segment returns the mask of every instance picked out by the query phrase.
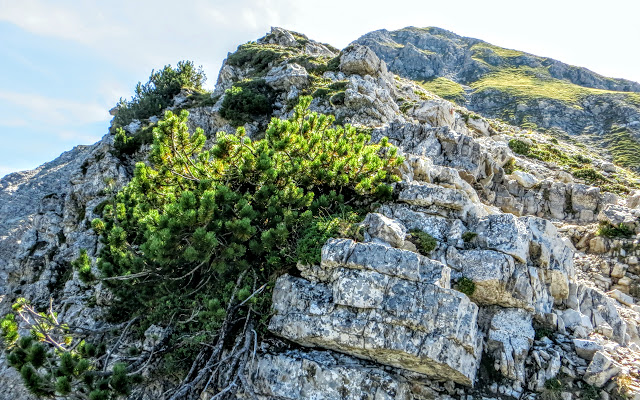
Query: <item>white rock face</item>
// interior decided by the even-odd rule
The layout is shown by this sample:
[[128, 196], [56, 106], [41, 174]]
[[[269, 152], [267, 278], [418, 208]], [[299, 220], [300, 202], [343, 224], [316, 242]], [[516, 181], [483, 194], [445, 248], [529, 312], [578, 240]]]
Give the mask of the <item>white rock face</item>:
[[306, 280], [285, 275], [277, 280], [273, 298], [275, 313], [268, 326], [272, 332], [305, 346], [319, 346], [424, 374], [438, 380], [450, 380], [465, 385], [473, 385], [481, 349], [481, 338], [477, 330], [477, 307], [463, 294], [449, 288], [449, 269], [442, 264], [427, 259], [412, 252], [387, 247], [372, 243], [362, 244], [344, 240], [330, 240], [323, 248], [322, 266], [327, 272], [316, 278], [324, 283], [312, 283]]
[[614, 300], [601, 291], [583, 284], [579, 284], [577, 288], [577, 295], [579, 303], [580, 312], [588, 317], [595, 330], [600, 332], [605, 336], [621, 344], [626, 344], [628, 339], [627, 330], [627, 325], [618, 312]]
[[404, 248], [408, 250], [415, 250], [415, 246], [409, 246], [411, 243], [406, 242], [405, 239], [407, 235], [407, 229], [401, 222], [387, 217], [379, 213], [369, 213], [361, 224], [366, 227], [365, 236], [365, 241], [380, 240], [397, 248]]
[[417, 120], [421, 123], [427, 123], [433, 126], [445, 126], [453, 128], [455, 124], [455, 116], [454, 109], [451, 103], [440, 99], [436, 99], [423, 102], [409, 110], [408, 114]]
[[490, 215], [479, 220], [471, 229], [478, 234], [478, 239], [483, 247], [501, 252], [510, 255], [520, 262], [526, 263], [529, 255], [529, 244], [532, 238], [532, 235], [525, 222], [510, 214], [501, 214], [497, 215]]
[[411, 380], [397, 373], [391, 372], [377, 366], [330, 351], [289, 351], [275, 354], [266, 354], [259, 356], [247, 380], [252, 384], [254, 393], [259, 400], [278, 399], [294, 400], [299, 399], [312, 399], [335, 400], [368, 398], [379, 400], [415, 400], [427, 395], [432, 398], [438, 394], [415, 379]]
[[291, 63], [275, 67], [269, 71], [265, 78], [265, 82], [273, 88], [288, 91], [294, 86], [299, 89], [308, 86], [310, 81], [309, 75], [305, 68], [295, 63]]
[[502, 375], [521, 384], [525, 383], [525, 361], [532, 344], [535, 336], [535, 332], [532, 326], [532, 315], [523, 310], [519, 309], [502, 309], [495, 314], [492, 318], [487, 340], [488, 352], [493, 353], [497, 364]]
[[380, 60], [376, 54], [370, 49], [368, 47], [356, 44], [348, 47], [343, 52], [340, 59], [340, 70], [346, 74], [354, 74], [363, 76], [367, 75], [374, 76], [387, 73], [386, 63]]
[[640, 190], [634, 190], [629, 196], [626, 201], [626, 205], [627, 207], [632, 209], [636, 209], [640, 208]]
[[347, 116], [353, 124], [355, 123], [372, 126], [379, 126], [394, 120], [403, 118], [397, 105], [393, 99], [392, 93], [389, 89], [389, 84], [383, 77], [375, 79], [370, 76], [362, 77], [358, 75], [351, 75], [346, 89], [344, 95], [344, 107], [338, 110], [337, 114]]
[[545, 314], [551, 312], [553, 304], [553, 299], [544, 281], [543, 277], [537, 269], [516, 261], [512, 256], [493, 250], [465, 250], [459, 251], [450, 246], [447, 251], [447, 263], [452, 269], [460, 272], [464, 276], [472, 280], [475, 284], [475, 290], [471, 299], [481, 305], [498, 305], [504, 307], [516, 307]]

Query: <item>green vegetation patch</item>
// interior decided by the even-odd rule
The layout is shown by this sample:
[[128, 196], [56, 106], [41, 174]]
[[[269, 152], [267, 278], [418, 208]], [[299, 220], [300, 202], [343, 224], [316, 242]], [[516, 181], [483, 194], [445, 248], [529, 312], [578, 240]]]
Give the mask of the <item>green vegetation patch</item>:
[[504, 48], [497, 46], [485, 42], [481, 42], [474, 45], [469, 49], [473, 52], [473, 57], [484, 59], [488, 56], [492, 56], [496, 55], [502, 58], [514, 58], [523, 56], [525, 53], [515, 50]]
[[225, 92], [225, 96], [221, 104], [220, 115], [229, 120], [233, 126], [239, 126], [252, 121], [257, 118], [268, 116], [272, 111], [272, 105], [275, 97], [275, 93], [271, 87], [266, 84], [264, 80], [259, 79], [257, 80], [247, 80], [234, 83], [232, 87]]
[[614, 162], [619, 165], [626, 167], [630, 167], [640, 171], [640, 142], [631, 135], [627, 128], [614, 126], [610, 132], [603, 137], [602, 141], [613, 157]]
[[465, 277], [463, 277], [459, 279], [457, 283], [456, 288], [459, 292], [463, 293], [468, 296], [472, 296], [475, 292], [476, 286], [472, 279]]
[[632, 229], [627, 226], [623, 224], [616, 226], [610, 224], [605, 222], [601, 222], [597, 231], [597, 235], [606, 237], [611, 238], [629, 238], [633, 237], [635, 233]]
[[[354, 223], [374, 203], [391, 199], [391, 183], [400, 179], [391, 172], [404, 161], [386, 139], [372, 145], [370, 135], [349, 125], [334, 125], [334, 117], [310, 112], [311, 97], [302, 97], [289, 120], [272, 119], [262, 140], [250, 141], [240, 127], [236, 134], [219, 133], [211, 150], [204, 150], [205, 137], [201, 129], [190, 135], [187, 125], [188, 111], [182, 111], [179, 116], [168, 111], [154, 130], [154, 141], [148, 163], [137, 163], [133, 180], [103, 207], [102, 218], [91, 222], [104, 245], [97, 261], [82, 253], [73, 265], [87, 283], [98, 278], [114, 296], [105, 319], [118, 325], [110, 336], [113, 342], [127, 330], [139, 339], [151, 325], [168, 329], [170, 335], [158, 339], [157, 350], [125, 365], [108, 366], [104, 353], [88, 350], [89, 336], [78, 336], [54, 320], [55, 313], [42, 314], [41, 332], [20, 337], [15, 321], [25, 307], [23, 302], [1, 321], [11, 365], [20, 371], [30, 392], [44, 397], [72, 393], [83, 399], [116, 399], [129, 393], [137, 372], [153, 361], [159, 373], [174, 376], [182, 385], [173, 394], [174, 398], [200, 397], [191, 388], [201, 391], [212, 376], [211, 390], [221, 390], [217, 380], [236, 376], [250, 358], [256, 332], [264, 333], [270, 314], [271, 290], [278, 275], [294, 270], [298, 261], [316, 263], [328, 235], [343, 234], [358, 239], [362, 234]], [[211, 360], [213, 374], [187, 373], [203, 366], [203, 360]], [[91, 276], [94, 262], [101, 276]]]
[[147, 83], [143, 84], [139, 82], [135, 89], [135, 94], [130, 101], [121, 98], [117, 106], [112, 128], [114, 134], [116, 128], [125, 126], [135, 119], [143, 120], [156, 115], [160, 115], [165, 108], [170, 105], [174, 97], [183, 89], [189, 89], [198, 92], [203, 92], [202, 87], [207, 78], [201, 67], [195, 68], [193, 61], [180, 61], [175, 69], [168, 65], [158, 71], [153, 70]]
[[443, 77], [436, 77], [436, 78], [419, 82], [419, 85], [425, 89], [447, 100], [460, 104], [464, 103], [466, 99], [465, 96], [465, 92], [462, 85]]
[[253, 42], [249, 42], [238, 47], [237, 51], [229, 55], [226, 61], [228, 65], [239, 67], [249, 66], [253, 68], [255, 75], [264, 75], [272, 64], [282, 61], [295, 53], [292, 50], [281, 46], [269, 44], [260, 44]]
[[434, 237], [427, 233], [423, 231], [419, 230], [412, 230], [410, 233], [411, 237], [408, 239], [415, 244], [420, 254], [425, 256], [429, 256], [432, 251], [437, 247], [437, 241]]
[[544, 99], [557, 100], [572, 106], [577, 107], [580, 100], [588, 95], [618, 94], [625, 93], [598, 89], [588, 88], [573, 84], [559, 79], [551, 78], [546, 70], [542, 71], [535, 70], [527, 67], [521, 67], [517, 68], [508, 68], [500, 69], [483, 77], [470, 85], [475, 91], [479, 93], [491, 90], [497, 90], [514, 96], [524, 101]]

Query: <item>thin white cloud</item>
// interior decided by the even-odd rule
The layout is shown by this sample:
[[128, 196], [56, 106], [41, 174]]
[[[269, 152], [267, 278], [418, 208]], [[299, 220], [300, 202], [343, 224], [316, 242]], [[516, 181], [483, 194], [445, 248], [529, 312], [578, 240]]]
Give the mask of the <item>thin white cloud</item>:
[[28, 121], [24, 119], [20, 118], [9, 118], [7, 119], [0, 119], [0, 126], [5, 127], [23, 127], [28, 125]]
[[[293, 9], [294, 0], [237, 0], [232, 2], [225, 0], [194, 0], [178, 7], [174, 4], [155, 0], [113, 0], [106, 8], [104, 2], [62, 0], [54, 2], [46, 0], [0, 0], [0, 21], [11, 23], [29, 32], [48, 37], [70, 40], [87, 46], [108, 57], [110, 61], [129, 68], [138, 68], [143, 65], [157, 68], [168, 62], [174, 63], [182, 59], [202, 58], [198, 63], [219, 65], [225, 50], [231, 50], [242, 41], [241, 37], [251, 40], [266, 32], [270, 25], [277, 25], [282, 21], [287, 20]], [[218, 71], [209, 71], [212, 75]]]
[[86, 103], [72, 100], [52, 98], [36, 94], [30, 94], [0, 90], [0, 104], [5, 103], [0, 111], [0, 120], [16, 121], [14, 116], [2, 114], [16, 114], [21, 116], [21, 120], [25, 121], [28, 120], [30, 125], [34, 125], [42, 127], [55, 126], [75, 126], [97, 122], [108, 121], [110, 118], [107, 108], [103, 105]]

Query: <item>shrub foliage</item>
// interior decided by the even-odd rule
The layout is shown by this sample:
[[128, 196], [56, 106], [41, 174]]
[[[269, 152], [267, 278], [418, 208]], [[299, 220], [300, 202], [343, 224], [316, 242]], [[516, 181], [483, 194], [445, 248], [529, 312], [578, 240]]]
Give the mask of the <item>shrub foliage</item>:
[[[315, 262], [326, 239], [337, 232], [358, 236], [353, 224], [361, 211], [373, 202], [391, 198], [391, 183], [399, 178], [387, 172], [403, 161], [385, 139], [377, 144], [370, 144], [370, 136], [350, 126], [335, 126], [333, 117], [308, 111], [311, 97], [302, 97], [289, 120], [272, 119], [262, 140], [250, 141], [240, 127], [236, 134], [218, 133], [215, 146], [204, 151], [205, 138], [201, 129], [190, 135], [186, 123], [188, 112], [176, 115], [168, 111], [154, 130], [154, 141], [148, 164], [137, 163], [133, 180], [103, 208], [103, 217], [93, 221], [92, 226], [101, 236], [104, 246], [97, 263], [103, 281], [115, 295], [107, 317], [112, 323], [133, 324], [140, 334], [153, 324], [172, 330], [165, 346], [164, 368], [183, 377], [186, 383], [172, 398], [194, 398], [193, 389], [202, 385], [201, 373], [184, 375], [190, 364], [221, 357], [220, 347], [229, 345], [227, 338], [244, 331], [250, 336], [253, 325], [259, 331], [270, 312], [270, 293], [275, 277], [293, 267], [297, 261]], [[41, 389], [62, 395], [82, 385], [80, 377], [69, 371], [50, 375], [29, 358], [23, 358], [26, 366], [25, 381], [32, 382], [30, 389], [37, 395]], [[119, 390], [128, 390], [130, 368], [111, 367], [108, 384], [88, 389], [105, 391], [105, 399], [119, 394], [110, 389], [115, 379], [123, 384]], [[96, 279], [91, 272], [91, 262], [84, 252], [74, 265], [86, 282]], [[100, 362], [93, 358], [87, 369], [101, 367]], [[18, 340], [9, 328], [5, 336]]]
[[180, 61], [174, 69], [169, 65], [158, 71], [152, 70], [151, 74], [147, 83], [143, 84], [139, 81], [135, 89], [135, 93], [131, 100], [121, 98], [117, 106], [113, 127], [122, 127], [128, 124], [134, 119], [145, 119], [161, 113], [163, 109], [170, 105], [174, 96], [178, 94], [183, 88], [202, 91], [202, 86], [207, 79], [201, 67], [195, 68], [193, 61]]

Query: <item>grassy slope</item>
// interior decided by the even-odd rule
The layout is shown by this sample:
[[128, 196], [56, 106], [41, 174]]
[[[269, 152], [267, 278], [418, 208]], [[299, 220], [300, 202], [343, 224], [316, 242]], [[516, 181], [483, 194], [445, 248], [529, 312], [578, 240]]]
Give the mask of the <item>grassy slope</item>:
[[[605, 98], [614, 96], [630, 104], [640, 107], [640, 93], [614, 91], [590, 88], [577, 85], [565, 80], [553, 78], [545, 67], [528, 67], [526, 60], [534, 60], [542, 64], [545, 59], [518, 51], [504, 48], [481, 42], [470, 47], [473, 59], [488, 67], [491, 72], [474, 82], [468, 83], [475, 93], [498, 91], [515, 97], [516, 101], [526, 103], [533, 101], [548, 99], [558, 101], [569, 107], [581, 109], [580, 104], [586, 97], [593, 96]], [[625, 130], [613, 127], [609, 134], [598, 141], [608, 149], [616, 163], [623, 166], [636, 167], [640, 164], [640, 143]], [[424, 88], [448, 100], [461, 104], [465, 103], [465, 93], [461, 85], [444, 77], [439, 77], [427, 81], [417, 82]], [[536, 128], [531, 125], [526, 117], [520, 124], [527, 128]]]

